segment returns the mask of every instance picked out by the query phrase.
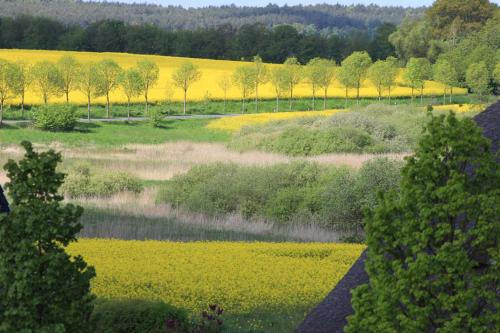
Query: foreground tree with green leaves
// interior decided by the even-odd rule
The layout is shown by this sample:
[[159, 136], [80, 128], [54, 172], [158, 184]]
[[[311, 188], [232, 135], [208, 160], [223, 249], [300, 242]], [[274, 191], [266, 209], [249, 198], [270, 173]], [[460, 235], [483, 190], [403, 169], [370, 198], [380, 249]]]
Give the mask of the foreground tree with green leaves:
[[64, 180], [64, 174], [55, 171], [61, 160], [61, 155], [51, 150], [40, 153], [35, 152], [29, 142], [23, 142], [22, 146], [26, 149], [25, 158], [18, 162], [11, 160], [6, 164], [5, 168], [11, 181], [6, 185], [11, 201], [11, 214], [0, 216], [0, 332], [35, 332], [39, 333], [70, 332], [88, 332], [88, 321], [93, 308], [93, 297], [90, 292], [90, 281], [95, 275], [94, 269], [86, 264], [81, 256], [71, 257], [65, 251], [65, 247], [70, 243], [76, 241], [76, 235], [82, 227], [78, 220], [82, 213], [82, 208], [71, 204], [61, 205], [63, 198], [57, 193]]
[[459, 120], [452, 114], [433, 118], [426, 127], [414, 156], [410, 157], [402, 171], [400, 192], [390, 191], [380, 196], [376, 208], [367, 214], [365, 221], [368, 247], [365, 268], [369, 276], [369, 283], [359, 287], [354, 291], [352, 302], [355, 313], [349, 317], [346, 332], [493, 332], [500, 324], [500, 318], [497, 312], [500, 305], [497, 292], [500, 279], [499, 265], [500, 255], [498, 239], [500, 232], [499, 218], [500, 214], [500, 176], [495, 156], [490, 150], [490, 141], [483, 136], [479, 127], [470, 119]]

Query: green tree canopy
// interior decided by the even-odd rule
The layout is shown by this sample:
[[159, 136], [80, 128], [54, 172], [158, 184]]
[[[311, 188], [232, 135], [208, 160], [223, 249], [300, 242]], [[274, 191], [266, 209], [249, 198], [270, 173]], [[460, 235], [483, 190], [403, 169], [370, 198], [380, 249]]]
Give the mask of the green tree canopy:
[[90, 62], [82, 65], [77, 80], [76, 84], [79, 91], [85, 95], [87, 99], [87, 117], [90, 121], [91, 103], [91, 98], [96, 97], [102, 95], [102, 91], [100, 89], [99, 74], [97, 70], [97, 64]]
[[232, 76], [232, 80], [234, 84], [238, 87], [241, 93], [242, 101], [242, 112], [245, 112], [245, 103], [249, 95], [253, 92], [255, 80], [254, 76], [256, 71], [250, 66], [241, 66], [236, 68]]
[[347, 333], [374, 332], [493, 332], [500, 324], [500, 318], [497, 311], [500, 306], [497, 291], [500, 280], [499, 263], [500, 205], [500, 176], [496, 159], [490, 148], [490, 141], [482, 136], [481, 129], [469, 118], [461, 120], [451, 115], [434, 117], [426, 127], [414, 155], [410, 157], [402, 171], [401, 189], [380, 194], [377, 207], [366, 215], [367, 258], [365, 268], [369, 276], [369, 283], [359, 287], [354, 291], [352, 302], [355, 314], [348, 318]]
[[201, 77], [201, 72], [197, 66], [190, 62], [185, 62], [173, 73], [172, 78], [173, 84], [183, 91], [184, 99], [183, 109], [184, 115], [186, 112], [187, 94], [189, 87], [191, 87], [193, 83], [197, 82]]
[[121, 88], [127, 99], [127, 118], [130, 118], [130, 105], [131, 99], [140, 95], [144, 90], [145, 83], [143, 81], [143, 77], [139, 71], [133, 67], [129, 69], [125, 70], [121, 73], [120, 82]]
[[425, 80], [428, 80], [432, 78], [432, 68], [430, 63], [428, 59], [424, 58], [411, 58], [407, 64], [406, 69], [404, 75], [404, 80], [407, 86], [411, 87], [412, 102], [414, 97], [414, 89], [420, 89], [421, 100], [422, 99]]
[[61, 74], [62, 83], [62, 90], [66, 98], [66, 103], [69, 103], [69, 93], [75, 89], [79, 74], [80, 65], [74, 57], [69, 55], [66, 55], [60, 58], [57, 64], [58, 69]]
[[347, 76], [352, 77], [357, 91], [356, 96], [359, 104], [360, 88], [362, 83], [365, 78], [368, 69], [372, 63], [371, 59], [367, 52], [363, 51], [354, 52], [342, 62], [342, 66]]
[[434, 80], [443, 84], [444, 88], [444, 93], [443, 97], [445, 101], [446, 92], [446, 88], [450, 90], [450, 103], [451, 101], [452, 89], [454, 85], [458, 84], [457, 74], [454, 68], [448, 60], [444, 59], [439, 59], [434, 65], [433, 72], [433, 76]]
[[93, 297], [90, 293], [90, 281], [95, 275], [94, 269], [86, 264], [81, 256], [71, 257], [65, 251], [65, 247], [76, 240], [76, 235], [82, 227], [78, 220], [82, 213], [82, 208], [69, 204], [61, 204], [63, 197], [57, 192], [64, 180], [64, 174], [55, 171], [61, 160], [61, 155], [51, 150], [40, 153], [35, 152], [29, 142], [21, 143], [26, 150], [24, 158], [18, 162], [11, 160], [5, 165], [10, 181], [6, 187], [11, 199], [11, 214], [0, 216], [0, 332], [36, 332], [43, 333], [66, 332], [88, 332], [88, 320], [93, 308]]
[[471, 64], [467, 70], [466, 75], [466, 80], [467, 84], [472, 90], [474, 92], [480, 96], [488, 93], [489, 89], [489, 84], [490, 76], [487, 68], [484, 62], [477, 63]]
[[296, 57], [290, 57], [285, 60], [283, 65], [284, 69], [284, 79], [288, 88], [289, 96], [289, 109], [292, 110], [292, 104], [294, 88], [302, 81], [303, 70], [300, 63]]
[[142, 83], [140, 91], [144, 95], [146, 107], [146, 115], [148, 112], [148, 98], [150, 89], [155, 85], [156, 85], [159, 79], [159, 69], [158, 65], [154, 62], [148, 59], [144, 59], [137, 62], [137, 72], [140, 77], [140, 83]]
[[109, 118], [110, 116], [110, 99], [109, 97], [111, 92], [119, 87], [122, 69], [114, 60], [110, 59], [104, 59], [95, 65], [96, 76], [95, 76], [97, 85], [98, 95], [102, 95], [106, 96], [106, 117]]
[[61, 73], [55, 64], [48, 61], [40, 61], [33, 65], [30, 75], [32, 81], [32, 85], [38, 90], [45, 104], [47, 104], [50, 97], [59, 96], [63, 93], [63, 78]]

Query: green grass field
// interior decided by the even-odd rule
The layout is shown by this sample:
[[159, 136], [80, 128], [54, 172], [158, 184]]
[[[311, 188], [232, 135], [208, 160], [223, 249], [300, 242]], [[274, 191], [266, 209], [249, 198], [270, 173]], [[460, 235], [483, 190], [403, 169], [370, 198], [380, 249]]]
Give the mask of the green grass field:
[[76, 130], [71, 132], [48, 132], [21, 125], [4, 125], [0, 130], [0, 144], [17, 144], [23, 140], [27, 140], [36, 143], [43, 144], [60, 143], [69, 146], [113, 146], [131, 144], [157, 144], [172, 141], [183, 140], [187, 140], [195, 142], [224, 142], [229, 140], [230, 134], [222, 131], [206, 129], [205, 126], [210, 119], [189, 119], [187, 120], [166, 120], [162, 121], [161, 127], [154, 128], [149, 123], [144, 121], [128, 122], [96, 122], [88, 123], [82, 122], [78, 123]]
[[[243, 112], [241, 101], [228, 100], [224, 108], [224, 102], [219, 100], [208, 100], [204, 101], [188, 102], [187, 109], [187, 113], [192, 114], [237, 114]], [[339, 98], [327, 99], [327, 109], [351, 107], [358, 105], [365, 106], [374, 103], [380, 103], [389, 104], [388, 98], [380, 100], [372, 98], [363, 98], [359, 100], [359, 103], [354, 99], [347, 100]], [[259, 106], [256, 110], [254, 100], [249, 99], [246, 104], [244, 113], [267, 112], [273, 112], [276, 108], [276, 99], [258, 101]], [[161, 112], [165, 115], [181, 115], [183, 111], [182, 103], [178, 102], [171, 102], [167, 103], [159, 103], [150, 105], [149, 109]], [[10, 120], [29, 119], [31, 108], [29, 105], [23, 115], [18, 105], [12, 105], [4, 111], [4, 119]], [[312, 100], [309, 98], [293, 99], [292, 109], [295, 111], [305, 111], [312, 110]], [[121, 104], [113, 104], [111, 107], [111, 117], [126, 117], [129, 108], [125, 105]], [[414, 105], [442, 104], [442, 96], [436, 96], [434, 97], [423, 97], [422, 103], [418, 97], [413, 101]], [[453, 97], [453, 103], [484, 103], [484, 101], [479, 101], [474, 95], [459, 95]], [[91, 118], [106, 118], [105, 105], [92, 105], [91, 112]], [[135, 104], [130, 107], [132, 117], [140, 117], [145, 115], [145, 106], [142, 104]], [[392, 98], [390, 104], [404, 105], [408, 105], [412, 103], [411, 98], [402, 97], [400, 98]], [[80, 105], [78, 108], [78, 115], [82, 118], [87, 118], [87, 105]], [[287, 99], [280, 100], [279, 111], [289, 111], [289, 103]], [[319, 110], [323, 110], [323, 100], [319, 97], [317, 97], [314, 109]]]

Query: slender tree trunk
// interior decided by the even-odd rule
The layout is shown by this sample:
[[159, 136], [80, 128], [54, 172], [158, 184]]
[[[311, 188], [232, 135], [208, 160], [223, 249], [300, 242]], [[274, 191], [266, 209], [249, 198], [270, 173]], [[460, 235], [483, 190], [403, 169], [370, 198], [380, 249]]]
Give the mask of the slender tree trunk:
[[107, 99], [106, 106], [106, 116], [109, 120], [110, 116], [110, 112], [109, 97], [109, 91], [106, 95], [106, 101]]
[[3, 106], [4, 102], [2, 99], [0, 102], [0, 125], [4, 124], [3, 123]]
[[315, 87], [313, 87], [313, 91], [312, 104], [312, 111], [316, 110], [315, 109]]
[[66, 104], [69, 104], [69, 91], [67, 91], [65, 92], [66, 98]]
[[183, 112], [185, 116], [186, 113], [186, 102], [187, 94], [187, 90], [184, 90], [184, 97], [183, 108]]
[[[130, 99], [128, 96], [127, 101], [127, 120], [130, 120]], [[146, 110], [146, 114], [148, 114], [147, 112]], [[147, 101], [146, 104], [147, 106]]]
[[420, 92], [420, 103], [422, 106], [423, 102], [423, 91], [424, 87], [423, 84], [422, 84]]
[[347, 108], [348, 98], [348, 89], [346, 86], [345, 93], [345, 108]]
[[24, 120], [25, 114], [24, 103], [25, 97], [24, 92], [21, 96], [21, 105], [22, 117]]
[[450, 93], [449, 97], [450, 105], [452, 102], [453, 88], [451, 85], [450, 89]]
[[47, 105], [48, 103], [48, 97], [46, 92], [44, 92], [43, 95], [44, 104]]
[[256, 83], [255, 86], [255, 110], [257, 114], [258, 111], [258, 83]]
[[242, 105], [242, 113], [246, 112], [245, 111], [245, 98], [243, 98]]
[[292, 108], [292, 104], [293, 92], [293, 88], [290, 88], [290, 92], [289, 103], [289, 109], [291, 112]]
[[388, 90], [389, 104], [391, 103], [391, 88], [389, 85]]
[[224, 93], [224, 108], [223, 106], [224, 113], [226, 113], [227, 103], [227, 90], [225, 90]]
[[146, 117], [149, 113], [148, 102], [148, 95], [146, 91], [145, 96], [145, 102], [146, 106], [145, 104], [146, 110]]
[[359, 101], [360, 89], [360, 82], [358, 82], [357, 87], [357, 94], [356, 99], [357, 97], [357, 105], [359, 105]]
[[446, 104], [446, 89], [444, 89], [443, 100], [443, 104]]
[[90, 118], [91, 104], [91, 100], [90, 93], [87, 97], [87, 103], [88, 101], [87, 110], [87, 118], [90, 123]]
[[413, 105], [414, 99], [414, 89], [415, 88], [411, 87], [411, 105]]
[[327, 94], [327, 88], [325, 88], [324, 93], [323, 110], [326, 110], [326, 106]]

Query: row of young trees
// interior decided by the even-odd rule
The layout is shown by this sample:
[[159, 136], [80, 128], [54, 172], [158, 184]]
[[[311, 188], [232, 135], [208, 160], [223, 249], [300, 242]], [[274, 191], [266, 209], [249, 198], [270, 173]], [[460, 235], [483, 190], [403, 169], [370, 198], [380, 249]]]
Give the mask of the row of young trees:
[[[140, 59], [134, 67], [123, 70], [114, 60], [106, 59], [96, 63], [79, 63], [73, 56], [64, 56], [56, 63], [41, 61], [31, 66], [24, 62], [11, 63], [0, 59], [0, 123], [2, 122], [5, 100], [19, 96], [23, 113], [25, 96], [29, 86], [38, 92], [46, 104], [52, 97], [64, 95], [67, 103], [71, 92], [79, 91], [85, 95], [87, 100], [87, 116], [90, 120], [91, 99], [102, 96], [106, 96], [106, 116], [110, 117], [110, 94], [120, 88], [126, 97], [130, 116], [130, 101], [142, 94], [148, 115], [150, 89], [159, 83], [159, 66], [149, 59]], [[391, 57], [373, 62], [365, 50], [351, 53], [338, 67], [333, 60], [314, 58], [302, 66], [296, 57], [288, 57], [281, 66], [271, 66], [264, 63], [260, 56], [255, 56], [253, 62], [236, 68], [232, 75], [224, 75], [216, 82], [224, 94], [224, 113], [226, 110], [228, 90], [235, 86], [240, 91], [243, 111], [247, 100], [253, 95], [255, 99], [255, 112], [259, 110], [259, 89], [263, 84], [271, 83], [276, 97], [276, 105], [275, 112], [279, 110], [280, 98], [287, 96], [289, 100], [289, 110], [293, 108], [294, 91], [298, 84], [306, 83], [310, 86], [312, 95], [312, 110], [316, 110], [316, 95], [321, 91], [323, 98], [323, 106], [325, 110], [329, 87], [335, 78], [345, 89], [346, 104], [350, 89], [356, 89], [356, 98], [359, 103], [361, 85], [366, 79], [375, 87], [379, 100], [385, 95], [391, 98], [391, 90], [396, 84], [396, 80], [399, 70], [397, 58]], [[411, 58], [408, 62], [403, 75], [404, 84], [411, 88], [412, 103], [415, 96], [414, 92], [419, 90], [422, 103], [425, 81], [433, 79], [444, 85], [443, 98], [445, 103], [447, 91], [451, 102], [453, 87], [459, 84], [458, 76], [453, 65], [447, 59], [440, 59], [433, 66], [427, 58]], [[500, 83], [500, 62], [491, 73], [483, 61], [469, 65], [466, 75], [466, 82], [471, 90], [481, 96], [490, 92], [491, 81]], [[201, 72], [197, 66], [189, 62], [184, 62], [171, 76], [172, 84], [183, 92], [183, 112], [186, 113], [187, 94], [190, 87], [201, 78]]]
[[[148, 113], [149, 95], [151, 88], [159, 83], [159, 68], [157, 64], [147, 59], [139, 60], [133, 68], [123, 69], [113, 59], [105, 59], [99, 62], [80, 63], [73, 56], [64, 56], [56, 63], [41, 61], [31, 65], [25, 62], [11, 62], [0, 59], [0, 125], [3, 119], [3, 111], [5, 103], [8, 99], [19, 97], [24, 117], [25, 97], [27, 92], [30, 87], [39, 94], [46, 105], [51, 97], [65, 96], [66, 103], [69, 103], [71, 92], [79, 91], [85, 95], [87, 100], [87, 116], [90, 120], [91, 103], [93, 98], [106, 96], [106, 116], [110, 118], [110, 94], [117, 89], [121, 89], [127, 99], [129, 110], [128, 114], [130, 118], [130, 99], [143, 95], [146, 107], [146, 114]], [[191, 83], [199, 79], [201, 74], [197, 67], [187, 61], [171, 75], [173, 84], [184, 92], [184, 102], [186, 101], [187, 90]], [[184, 112], [186, 108], [184, 103]]]

